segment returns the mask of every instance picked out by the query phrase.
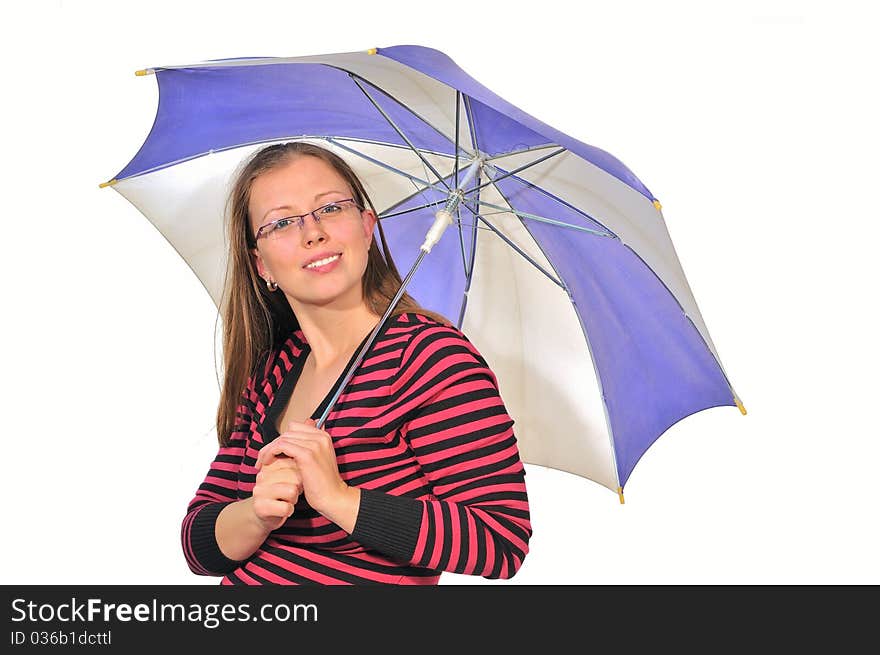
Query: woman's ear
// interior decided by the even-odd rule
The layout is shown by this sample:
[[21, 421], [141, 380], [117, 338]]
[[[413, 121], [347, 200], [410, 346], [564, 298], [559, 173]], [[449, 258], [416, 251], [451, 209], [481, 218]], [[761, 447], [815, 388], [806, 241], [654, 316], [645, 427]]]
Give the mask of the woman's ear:
[[368, 244], [368, 251], [371, 246], [375, 227], [378, 219], [372, 210], [366, 209], [363, 212], [363, 224]]
[[249, 249], [250, 256], [257, 270], [259, 276], [265, 279], [266, 273], [265, 265], [262, 259], [262, 256], [257, 248]]

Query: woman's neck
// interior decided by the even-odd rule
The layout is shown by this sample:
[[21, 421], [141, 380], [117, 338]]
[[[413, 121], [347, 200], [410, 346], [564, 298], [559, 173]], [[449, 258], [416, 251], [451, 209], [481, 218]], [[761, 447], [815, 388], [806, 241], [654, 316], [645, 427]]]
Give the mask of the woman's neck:
[[365, 305], [355, 310], [345, 311], [322, 310], [316, 311], [299, 311], [297, 317], [303, 334], [310, 347], [311, 359], [317, 372], [329, 370], [337, 367], [340, 360], [347, 361], [364, 338], [376, 325], [382, 317], [375, 314]]

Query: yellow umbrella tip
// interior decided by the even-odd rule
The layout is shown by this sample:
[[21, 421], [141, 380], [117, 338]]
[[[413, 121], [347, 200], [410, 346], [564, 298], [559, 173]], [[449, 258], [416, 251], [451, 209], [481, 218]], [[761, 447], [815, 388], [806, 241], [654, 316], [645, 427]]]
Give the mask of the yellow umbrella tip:
[[617, 490], [619, 498], [620, 504], [625, 504], [623, 489], [622, 487], [618, 487], [618, 490]]
[[662, 206], [659, 200], [655, 199], [654, 198], [653, 204], [658, 211], [662, 210]]
[[377, 53], [377, 48], [372, 48], [367, 51], [367, 54], [372, 55], [378, 54]]
[[114, 185], [117, 181], [116, 177], [113, 179], [99, 184], [99, 188], [103, 188]]
[[146, 69], [143, 69], [135, 71], [135, 75], [138, 76], [145, 76], [149, 74], [149, 71]]
[[735, 401], [736, 405], [739, 409], [742, 415], [746, 415], [748, 413], [747, 412], [744, 406], [741, 401], [737, 398], [735, 398]]

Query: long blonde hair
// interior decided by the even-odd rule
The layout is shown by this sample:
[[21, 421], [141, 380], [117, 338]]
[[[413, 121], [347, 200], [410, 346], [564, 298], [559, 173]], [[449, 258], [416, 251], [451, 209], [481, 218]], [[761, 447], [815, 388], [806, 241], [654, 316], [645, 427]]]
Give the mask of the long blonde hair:
[[[274, 349], [300, 326], [284, 294], [269, 292], [263, 280], [258, 274], [249, 249], [256, 248], [248, 211], [251, 189], [254, 181], [259, 175], [283, 165], [300, 156], [314, 156], [330, 164], [349, 185], [359, 206], [371, 209], [378, 215], [361, 182], [348, 164], [332, 151], [307, 142], [290, 142], [268, 146], [258, 151], [242, 168], [236, 179], [227, 204], [228, 263], [221, 303], [223, 326], [223, 355], [224, 369], [221, 395], [216, 417], [218, 443], [227, 446], [236, 421], [236, 410], [251, 376], [258, 376]], [[374, 238], [370, 246], [367, 265], [362, 280], [363, 295], [370, 310], [382, 316], [401, 285], [402, 280], [388, 248], [381, 221], [376, 222], [382, 242], [382, 253]], [[448, 326], [452, 323], [443, 316], [422, 307], [405, 291], [388, 320], [404, 312], [418, 312]]]

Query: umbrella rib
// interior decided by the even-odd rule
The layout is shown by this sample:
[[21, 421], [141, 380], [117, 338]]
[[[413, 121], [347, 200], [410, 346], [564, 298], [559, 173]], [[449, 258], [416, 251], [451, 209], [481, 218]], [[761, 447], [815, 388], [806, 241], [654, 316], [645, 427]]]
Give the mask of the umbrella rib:
[[[455, 138], [454, 142], [455, 152], [458, 153], [460, 134], [460, 110], [461, 94], [460, 90], [456, 89], [455, 94]], [[456, 205], [456, 218], [458, 225], [459, 241], [461, 249], [463, 268], [466, 274], [467, 270], [463, 236], [461, 228], [460, 213], [460, 207]], [[454, 163], [453, 178], [454, 187], [458, 189], [459, 158], [456, 156]]]
[[484, 201], [480, 201], [482, 205], [495, 209], [500, 210], [498, 213], [512, 213], [522, 218], [526, 218], [545, 223], [561, 227], [577, 230], [603, 237], [616, 238], [613, 234], [575, 225], [525, 212], [515, 209], [511, 206], [507, 208]]
[[[398, 206], [403, 203], [428, 189], [432, 189], [445, 194], [445, 191], [415, 176], [395, 168], [357, 150], [337, 141], [331, 137], [325, 137], [326, 141], [338, 147], [369, 161], [374, 164], [410, 180], [414, 184], [417, 182], [425, 185], [423, 189], [418, 189], [413, 194], [402, 199], [393, 206]], [[378, 215], [382, 218], [388, 218], [436, 205], [446, 203], [445, 198], [443, 200], [432, 202], [402, 211], [389, 214], [380, 211]]]
[[[462, 252], [465, 282], [460, 305], [457, 326], [462, 327], [469, 299], [469, 292], [473, 279], [473, 273], [477, 246], [478, 230], [487, 228], [481, 228], [478, 224], [478, 219], [471, 224], [464, 224], [461, 220], [461, 202], [456, 207], [456, 221], [458, 222], [459, 234], [459, 240]], [[464, 238], [461, 230], [462, 224], [466, 227], [471, 227], [471, 245], [469, 258], [466, 256]], [[481, 168], [478, 168], [476, 175], [478, 181], [481, 175]], [[480, 201], [478, 192], [475, 200], [478, 207]]]
[[[388, 214], [379, 211], [380, 218], [385, 219], [396, 217], [422, 209], [434, 206], [445, 205], [447, 201], [444, 199], [415, 207]], [[468, 226], [472, 226], [478, 229], [490, 230], [488, 227], [481, 227], [475, 223], [468, 223], [461, 220], [461, 225]], [[492, 213], [494, 214], [507, 213], [515, 213], [508, 209], [504, 209], [501, 211]], [[401, 200], [401, 203], [416, 195], [416, 192], [408, 198]], [[460, 211], [458, 217], [457, 221], [460, 221]], [[483, 204], [489, 204], [484, 202]]]
[[427, 159], [423, 156], [419, 150], [398, 127], [387, 113], [383, 110], [362, 85], [356, 76], [350, 75], [351, 78], [377, 110], [385, 119], [389, 124], [408, 145], [412, 150], [433, 173], [444, 186], [449, 190], [448, 186], [441, 175]]
[[454, 163], [454, 177], [453, 177], [455, 188], [458, 189], [459, 158], [457, 154], [459, 150], [460, 130], [460, 104], [461, 92], [457, 89], [455, 100], [456, 104], [455, 127], [455, 137], [454, 146], [456, 155]]
[[[411, 148], [407, 146], [399, 144], [360, 137], [346, 136], [342, 137], [338, 136], [321, 136], [316, 138], [329, 139], [362, 143], [407, 151]], [[452, 159], [454, 158], [454, 155], [425, 148], [419, 148], [420, 152], [430, 155]]]
[[475, 152], [480, 152], [479, 146], [477, 140], [476, 128], [473, 117], [473, 111], [470, 105], [470, 97], [466, 95], [464, 97], [464, 103], [466, 111], [466, 117], [470, 133], [472, 146]]
[[[385, 219], [403, 215], [426, 208], [439, 205], [445, 205], [447, 201], [444, 199], [395, 212], [389, 213], [380, 212], [381, 218]], [[416, 196], [420, 191], [416, 192], [392, 206], [397, 206]]]
[[[462, 252], [463, 270], [465, 283], [459, 306], [458, 327], [462, 327], [467, 307], [469, 297], [468, 293], [472, 282], [473, 263], [476, 249], [478, 232], [475, 228], [479, 222], [475, 220], [471, 227], [470, 267], [466, 255], [464, 235], [462, 231], [461, 214], [461, 203], [456, 205], [456, 218], [458, 225], [459, 244]], [[476, 141], [476, 133], [472, 120], [472, 111], [470, 105], [469, 97], [456, 88], [456, 152], [458, 152], [459, 144], [461, 137], [461, 125], [462, 111], [467, 125], [471, 148], [474, 153], [480, 153]], [[456, 158], [455, 167], [455, 189], [459, 190], [458, 169], [458, 158]], [[482, 166], [477, 171], [477, 181], [479, 181]], [[474, 198], [479, 204], [479, 195]], [[465, 199], [462, 194], [461, 199]]]
[[[424, 185], [424, 188], [417, 188], [415, 192], [396, 203], [391, 207], [399, 206], [428, 189], [432, 189], [445, 194], [444, 190], [438, 188], [434, 185], [411, 174], [404, 172], [340, 142], [331, 137], [325, 137], [326, 141], [338, 147], [369, 161], [374, 164], [396, 174], [408, 179], [415, 184], [417, 182]], [[437, 205], [441, 205], [446, 203], [446, 198], [421, 205], [397, 212], [389, 213], [385, 213], [390, 207], [383, 211], [379, 211], [379, 216], [384, 219], [409, 213]]]
[[458, 236], [462, 261], [462, 266], [466, 279], [467, 277], [468, 270], [467, 263], [467, 255], [465, 249], [464, 232], [463, 234], [462, 227], [460, 205], [455, 208], [456, 214], [456, 220], [458, 231]]
[[[390, 213], [385, 213], [393, 207], [397, 207], [413, 198], [424, 191], [425, 189], [417, 189], [417, 191], [406, 197], [402, 198], [396, 203], [380, 213], [382, 218], [389, 218], [440, 205], [447, 204], [448, 197], [435, 201], [433, 201], [396, 212]], [[433, 189], [445, 195], [445, 191], [436, 187], [432, 187], [429, 183], [423, 181], [427, 189]], [[393, 169], [405, 176], [412, 177], [407, 174]], [[415, 177], [411, 178], [420, 181], [422, 181]]]
[[[617, 463], [617, 454], [613, 426], [609, 414], [604, 382], [597, 362], [593, 352], [593, 348], [589, 333], [579, 311], [575, 310], [590, 356], [602, 400], [602, 407], [609, 440], [613, 471], [622, 503], [623, 501], [623, 491], [620, 482], [620, 474]], [[531, 232], [528, 225], [523, 222], [523, 227], [533, 239], [553, 270], [558, 273], [553, 263], [553, 258], [551, 254], [547, 253]], [[562, 283], [562, 287], [566, 292], [570, 302], [573, 306], [577, 304], [571, 289]], [[497, 191], [512, 210], [511, 202], [500, 188], [496, 186]], [[617, 235], [609, 235], [615, 239]]]
[[473, 188], [465, 192], [465, 195], [470, 194], [486, 186], [496, 183], [502, 179], [506, 178], [549, 159], [562, 153], [567, 152], [566, 148], [560, 148], [560, 149], [543, 157], [523, 165], [496, 178], [492, 178], [487, 182], [479, 186]]
[[[374, 82], [358, 74], [343, 68], [338, 68], [350, 76], [353, 80], [356, 78], [380, 92], [426, 125], [433, 129], [436, 134], [447, 141], [452, 142], [449, 136], [431, 122], [419, 114], [386, 90], [380, 87]], [[468, 158], [473, 158], [474, 153], [461, 149]], [[458, 148], [455, 153], [447, 156], [458, 156]]]
[[551, 273], [538, 263], [496, 228], [482, 215], [473, 208], [465, 201], [462, 202], [474, 215], [478, 219], [483, 222], [497, 235], [524, 258], [553, 282], [568, 292], [566, 285], [558, 279]]
[[509, 157], [526, 153], [534, 152], [551, 148], [560, 148], [559, 144], [553, 143], [549, 143], [542, 145], [523, 149], [501, 153], [491, 156], [486, 159], [487, 163], [500, 158]]
[[380, 167], [421, 184], [428, 188], [437, 188], [433, 184], [404, 171], [402, 171], [387, 164], [338, 141], [332, 137], [325, 137], [325, 140]]
[[[465, 269], [465, 277], [466, 283], [459, 316], [459, 328], [463, 323], [469, 297], [468, 293], [473, 280], [473, 274], [479, 231], [479, 219], [475, 219], [471, 227], [471, 246], [469, 262]], [[474, 119], [474, 113], [470, 103], [471, 97], [465, 94], [461, 97], [469, 133], [471, 145], [474, 152], [482, 154], [477, 141], [477, 131]], [[480, 191], [476, 190], [473, 198], [478, 208], [480, 201]], [[477, 172], [477, 184], [482, 176], [483, 168], [482, 165]], [[464, 200], [463, 192], [460, 199]], [[456, 189], [460, 186], [456, 183]]]
[[[461, 209], [458, 204], [456, 207], [456, 217], [459, 242], [462, 259], [463, 272], [468, 283], [465, 291], [469, 288], [470, 280], [470, 276], [468, 266], [468, 259], [465, 246], [464, 234], [462, 230], [461, 215]], [[462, 95], [460, 90], [456, 88], [455, 97], [455, 152], [458, 153], [460, 148], [459, 144], [461, 136], [460, 125]], [[454, 166], [453, 181], [455, 189], [459, 189], [459, 159], [456, 155]], [[462, 323], [465, 309], [467, 294], [465, 293], [460, 307], [458, 325], [460, 327]], [[472, 248], [471, 250], [472, 256], [475, 245], [475, 233], [472, 238]]]
[[[608, 229], [603, 223], [584, 211], [578, 208], [550, 193], [545, 189], [523, 178], [518, 177], [517, 181], [529, 188], [568, 208], [572, 211], [595, 223], [605, 229], [606, 234], [596, 233], [602, 236], [608, 236], [612, 238], [619, 238], [613, 231]], [[499, 187], [495, 186], [504, 199], [509, 201]], [[496, 180], [502, 178], [494, 178]]]

